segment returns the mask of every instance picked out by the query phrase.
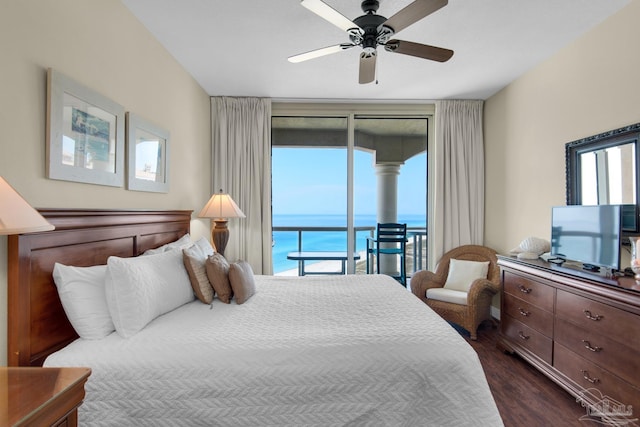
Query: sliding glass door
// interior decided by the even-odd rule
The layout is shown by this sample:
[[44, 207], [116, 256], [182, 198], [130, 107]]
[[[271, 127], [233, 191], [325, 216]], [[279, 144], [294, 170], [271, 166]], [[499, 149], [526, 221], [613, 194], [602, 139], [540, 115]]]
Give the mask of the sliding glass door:
[[[374, 236], [377, 222], [405, 222], [409, 228], [409, 238], [406, 258], [408, 276], [419, 266], [425, 267], [427, 204], [427, 148], [428, 116], [397, 116], [348, 113], [343, 115], [275, 115], [272, 119], [272, 204], [274, 234], [273, 252], [274, 274], [302, 274], [300, 261], [290, 255], [295, 252], [338, 252], [346, 257], [348, 273], [366, 273], [366, 236]], [[312, 254], [304, 262], [304, 273], [340, 273], [343, 267], [343, 260], [326, 261]], [[397, 260], [388, 259], [380, 272], [391, 274], [400, 267]]]
[[[346, 117], [272, 117], [272, 182], [273, 260], [274, 274], [301, 274], [299, 261], [286, 258], [293, 252], [347, 252], [347, 146], [348, 138]], [[306, 273], [341, 271], [341, 261], [319, 262], [315, 260], [307, 260], [305, 268]]]
[[[405, 256], [405, 267], [400, 266], [401, 258], [395, 255], [381, 255], [379, 265], [381, 273], [399, 276], [403, 267], [409, 276], [418, 266], [427, 265], [423, 262], [426, 248], [427, 190], [427, 138], [428, 122], [426, 118], [394, 117], [380, 115], [372, 116], [356, 115], [354, 128], [355, 132], [354, 151], [355, 166], [354, 171], [354, 190], [355, 226], [374, 225], [378, 223], [396, 223], [407, 224], [408, 230], [407, 252]], [[369, 272], [379, 272], [374, 257], [370, 257]], [[356, 246], [366, 248], [366, 242], [358, 240]]]

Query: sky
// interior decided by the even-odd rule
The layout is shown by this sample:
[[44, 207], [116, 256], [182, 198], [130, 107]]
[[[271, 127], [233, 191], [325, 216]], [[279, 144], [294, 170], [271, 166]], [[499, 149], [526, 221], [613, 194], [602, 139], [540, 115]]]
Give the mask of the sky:
[[[286, 148], [274, 147], [272, 151], [272, 186], [273, 214], [346, 214], [347, 204], [347, 150], [331, 148]], [[426, 152], [410, 159], [401, 167], [398, 179], [398, 214], [426, 214]], [[355, 198], [355, 214], [376, 214], [376, 177], [371, 153], [354, 150]]]

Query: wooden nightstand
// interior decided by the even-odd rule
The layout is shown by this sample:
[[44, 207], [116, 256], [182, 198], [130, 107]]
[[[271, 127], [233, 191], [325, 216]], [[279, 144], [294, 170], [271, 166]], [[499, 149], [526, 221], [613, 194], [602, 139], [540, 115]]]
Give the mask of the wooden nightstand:
[[84, 385], [91, 372], [90, 368], [49, 368], [27, 367], [2, 367], [0, 371], [0, 426], [60, 426], [69, 427], [78, 425], [77, 409], [81, 404], [85, 394]]

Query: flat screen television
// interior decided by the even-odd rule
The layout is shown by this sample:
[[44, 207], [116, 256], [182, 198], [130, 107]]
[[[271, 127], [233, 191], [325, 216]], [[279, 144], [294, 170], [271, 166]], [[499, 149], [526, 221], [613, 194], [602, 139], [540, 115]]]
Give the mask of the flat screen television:
[[622, 228], [622, 205], [602, 205], [590, 206], [575, 205], [571, 206], [552, 207], [551, 256], [566, 261], [576, 261], [582, 263], [585, 270], [598, 271], [600, 267], [616, 270], [620, 270], [620, 248]]

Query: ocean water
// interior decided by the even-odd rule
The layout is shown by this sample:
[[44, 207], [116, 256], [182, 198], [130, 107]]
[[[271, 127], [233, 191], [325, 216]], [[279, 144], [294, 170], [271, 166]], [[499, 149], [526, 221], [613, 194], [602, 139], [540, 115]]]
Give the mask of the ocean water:
[[[287, 252], [298, 251], [298, 231], [273, 231], [273, 273], [279, 273], [287, 270], [296, 269], [298, 265], [297, 261], [286, 260]], [[347, 231], [324, 232], [304, 231], [302, 235], [302, 251], [347, 251]], [[346, 215], [273, 215], [273, 226], [300, 227], [347, 227]], [[408, 227], [426, 227], [426, 215], [399, 215], [398, 223], [406, 223]], [[354, 227], [366, 226], [375, 227], [377, 223], [376, 215], [356, 215], [354, 221]], [[366, 237], [370, 235], [370, 231], [366, 230], [356, 233], [356, 251], [366, 251]]]

